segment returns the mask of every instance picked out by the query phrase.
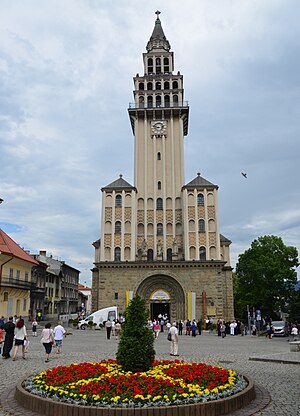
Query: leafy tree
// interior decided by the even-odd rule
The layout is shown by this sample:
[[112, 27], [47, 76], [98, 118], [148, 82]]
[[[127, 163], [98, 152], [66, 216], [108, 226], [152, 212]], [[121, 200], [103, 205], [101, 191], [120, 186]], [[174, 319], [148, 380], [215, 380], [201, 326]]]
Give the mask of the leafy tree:
[[289, 321], [291, 322], [300, 324], [300, 289], [296, 290], [295, 290], [289, 303], [288, 308]]
[[297, 280], [295, 268], [299, 265], [298, 258], [298, 250], [294, 247], [286, 246], [280, 237], [274, 236], [262, 236], [252, 242], [251, 247], [239, 256], [236, 271], [237, 278], [235, 282], [235, 295], [238, 299], [237, 304], [240, 313], [246, 311], [247, 305], [254, 307], [262, 311], [263, 316], [276, 317], [276, 313], [280, 310], [284, 311], [287, 305], [291, 299], [295, 290], [294, 286]]
[[130, 303], [125, 312], [125, 322], [122, 328], [119, 345], [116, 357], [117, 357], [117, 361], [125, 371], [138, 372], [143, 372], [149, 370], [155, 357], [154, 342], [153, 333], [147, 327], [148, 315], [149, 313], [146, 307], [145, 301], [139, 296], [135, 296]]

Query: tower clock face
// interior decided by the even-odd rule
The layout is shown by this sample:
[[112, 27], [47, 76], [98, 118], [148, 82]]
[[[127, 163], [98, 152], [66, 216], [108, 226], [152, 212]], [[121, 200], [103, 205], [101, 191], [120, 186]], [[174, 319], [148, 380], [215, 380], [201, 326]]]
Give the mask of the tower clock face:
[[151, 123], [152, 125], [151, 127], [153, 135], [161, 135], [166, 133], [166, 121], [154, 121]]

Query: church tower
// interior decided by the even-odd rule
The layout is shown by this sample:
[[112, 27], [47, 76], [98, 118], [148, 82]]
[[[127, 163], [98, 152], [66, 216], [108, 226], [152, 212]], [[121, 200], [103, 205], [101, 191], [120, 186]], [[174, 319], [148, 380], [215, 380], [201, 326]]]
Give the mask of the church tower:
[[129, 104], [128, 111], [134, 139], [134, 186], [127, 182], [122, 176], [102, 189], [101, 238], [93, 243], [95, 248], [95, 266], [93, 270], [92, 308], [95, 310], [115, 304], [123, 311], [134, 294], [138, 294], [147, 300], [151, 319], [157, 318], [158, 314], [166, 314], [172, 319], [204, 319], [208, 317], [233, 319], [232, 278], [229, 251], [230, 241], [219, 233], [217, 186], [203, 178], [200, 173], [189, 183], [185, 184], [184, 171], [184, 140], [188, 133], [189, 107], [184, 97], [183, 76], [174, 70], [174, 55], [162, 27], [158, 10], [154, 28], [143, 55], [143, 75], [137, 74], [134, 78], [133, 102]]

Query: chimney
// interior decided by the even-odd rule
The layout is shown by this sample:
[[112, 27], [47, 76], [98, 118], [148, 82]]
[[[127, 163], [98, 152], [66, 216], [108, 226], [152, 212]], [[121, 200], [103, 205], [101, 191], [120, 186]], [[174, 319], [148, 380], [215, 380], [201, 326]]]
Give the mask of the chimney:
[[39, 253], [41, 256], [46, 256], [46, 250], [40, 250]]

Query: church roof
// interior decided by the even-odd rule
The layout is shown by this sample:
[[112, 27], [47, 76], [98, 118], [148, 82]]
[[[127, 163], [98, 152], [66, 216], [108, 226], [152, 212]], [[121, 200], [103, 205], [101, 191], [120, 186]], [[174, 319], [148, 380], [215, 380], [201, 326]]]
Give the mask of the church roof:
[[105, 190], [112, 190], [110, 189], [119, 190], [129, 189], [131, 190], [136, 188], [123, 179], [122, 175], [120, 175], [119, 178], [101, 189], [102, 191]]
[[160, 12], [158, 11], [156, 12], [157, 16], [157, 17], [153, 31], [149, 41], [148, 41], [146, 49], [149, 53], [152, 49], [164, 49], [168, 51], [169, 51], [171, 47], [169, 41], [167, 40], [162, 28], [161, 23], [159, 16]]
[[0, 230], [0, 253], [11, 256], [30, 263], [36, 265], [40, 264], [37, 261], [24, 250], [12, 239], [1, 229]]
[[183, 188], [187, 188], [190, 189], [212, 187], [218, 189], [218, 186], [210, 182], [201, 176], [199, 172], [196, 177], [191, 181], [185, 185], [184, 186]]
[[231, 240], [230, 240], [224, 236], [225, 235], [220, 234], [220, 242], [222, 243], [226, 243], [231, 244]]

